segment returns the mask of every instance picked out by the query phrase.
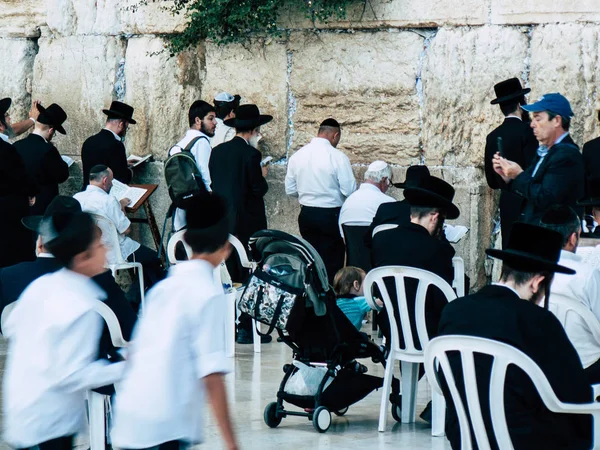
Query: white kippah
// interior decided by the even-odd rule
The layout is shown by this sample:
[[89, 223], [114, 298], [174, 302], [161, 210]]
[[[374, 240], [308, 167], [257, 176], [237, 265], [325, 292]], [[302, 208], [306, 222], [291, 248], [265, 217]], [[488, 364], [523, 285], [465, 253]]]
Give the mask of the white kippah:
[[220, 102], [231, 102], [236, 98], [231, 94], [226, 92], [222, 92], [215, 96], [214, 100]]
[[379, 160], [372, 162], [368, 167], [367, 171], [370, 172], [377, 172], [382, 170], [386, 168], [388, 165], [386, 162]]

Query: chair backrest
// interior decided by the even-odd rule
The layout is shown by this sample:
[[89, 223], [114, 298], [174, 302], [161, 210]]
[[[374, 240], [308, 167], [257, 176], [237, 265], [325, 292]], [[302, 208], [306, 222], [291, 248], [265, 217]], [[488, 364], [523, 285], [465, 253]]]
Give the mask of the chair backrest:
[[[504, 400], [504, 391], [507, 368], [511, 365], [515, 365], [525, 372], [535, 386], [543, 402], [550, 411], [558, 413], [565, 411], [567, 405], [558, 400], [544, 373], [535, 362], [519, 350], [507, 344], [484, 338], [457, 335], [438, 337], [432, 340], [425, 350], [425, 368], [428, 379], [434, 389], [442, 393], [438, 372], [443, 373], [458, 416], [461, 438], [461, 450], [473, 449], [471, 430], [471, 425], [479, 450], [491, 449], [490, 438], [486, 431], [480, 402], [478, 380], [476, 376], [474, 354], [487, 355], [493, 357], [489, 389], [489, 404], [494, 435], [503, 449], [513, 449], [505, 415]], [[466, 399], [468, 410], [468, 416], [448, 357], [449, 352], [459, 352], [460, 356], [464, 386], [461, 387]], [[586, 405], [576, 405], [583, 410]]]
[[12, 311], [16, 305], [16, 301], [5, 306], [0, 317], [0, 326], [2, 329], [2, 333], [4, 333], [5, 325], [7, 319], [9, 315]]
[[465, 274], [464, 261], [461, 257], [456, 256], [452, 258], [454, 273], [454, 278], [452, 284], [452, 286], [455, 290], [458, 298], [466, 296], [465, 278]]
[[98, 300], [93, 303], [93, 308], [103, 319], [107, 325], [113, 346], [119, 348], [128, 346], [129, 342], [124, 339], [120, 325], [114, 311], [103, 302]]
[[107, 261], [108, 265], [125, 263], [120, 247], [118, 231], [112, 221], [101, 215], [97, 214], [91, 214], [101, 231], [102, 235], [101, 241], [107, 249]]
[[381, 224], [383, 225], [379, 225], [373, 229], [372, 236], [373, 237], [379, 232], [393, 229], [398, 228], [398, 225], [396, 224]]
[[190, 246], [184, 241], [184, 236], [186, 229], [177, 232], [172, 235], [169, 240], [167, 244], [167, 256], [170, 264], [177, 264], [178, 262], [182, 262], [185, 260], [177, 260], [175, 251], [176, 249], [177, 243], [181, 242], [182, 243], [188, 258], [191, 258], [192, 254], [192, 250]]
[[350, 225], [342, 224], [342, 228], [346, 247], [346, 266], [354, 266], [362, 269], [367, 273], [371, 268], [371, 256], [370, 249], [365, 244], [364, 240], [365, 234], [369, 232], [370, 226], [366, 225]]
[[[426, 325], [425, 312], [426, 294], [430, 286], [435, 286], [444, 294], [448, 303], [457, 297], [451, 286], [443, 279], [437, 275], [422, 269], [403, 266], [384, 266], [370, 271], [367, 275], [364, 282], [364, 292], [366, 297], [372, 297], [374, 284], [378, 287], [383, 299], [390, 323], [391, 345], [395, 352], [402, 354], [405, 361], [422, 362], [423, 350], [418, 350], [413, 339], [413, 331], [409, 316], [405, 282], [406, 278], [418, 280], [415, 303], [415, 320], [417, 335], [422, 349], [426, 348], [429, 338]], [[393, 279], [396, 291], [397, 309], [400, 317], [405, 349], [400, 349], [399, 329], [394, 312], [395, 309], [385, 283], [383, 279]], [[368, 300], [373, 303], [372, 298]]]
[[230, 234], [229, 239], [230, 244], [232, 245], [238, 256], [242, 267], [247, 268], [253, 270], [255, 269], [256, 265], [255, 263], [249, 261], [248, 255], [246, 250], [241, 242], [238, 238]]

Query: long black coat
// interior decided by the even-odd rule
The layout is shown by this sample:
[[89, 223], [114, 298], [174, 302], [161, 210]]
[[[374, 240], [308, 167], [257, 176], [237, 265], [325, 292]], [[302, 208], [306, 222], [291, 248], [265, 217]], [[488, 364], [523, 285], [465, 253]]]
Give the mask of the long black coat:
[[[453, 301], [444, 308], [439, 326], [439, 335], [466, 335], [491, 339], [508, 344], [522, 351], [537, 363], [548, 379], [555, 393], [561, 401], [572, 403], [586, 403], [592, 400], [591, 388], [576, 351], [567, 337], [562, 326], [552, 313], [530, 302], [520, 299], [516, 293], [503, 286], [486, 286], [475, 294]], [[515, 449], [591, 449], [591, 421], [589, 416], [575, 415], [558, 415], [550, 412], [543, 404], [534, 386], [525, 374], [513, 367], [508, 370], [504, 397], [508, 426]], [[490, 365], [489, 359], [476, 358], [476, 371], [479, 385], [483, 387], [479, 392], [486, 427], [490, 428], [488, 388]], [[448, 406], [446, 432], [453, 449], [460, 449], [460, 431], [454, 406], [450, 399], [448, 389], [444, 388]], [[460, 364], [457, 357], [450, 360], [455, 374]], [[456, 378], [464, 402], [464, 388], [461, 377]]]
[[[454, 274], [452, 262], [455, 252], [451, 245], [430, 235], [428, 231], [420, 225], [408, 222], [395, 229], [378, 232], [373, 238], [372, 251], [373, 268], [391, 265], [408, 266], [426, 270], [438, 275], [451, 285]], [[425, 310], [427, 328], [430, 338], [436, 335], [442, 311], [447, 303], [445, 296], [436, 287], [431, 287], [428, 291], [426, 299]], [[416, 333], [415, 316], [415, 301], [417, 285], [416, 280], [406, 279], [406, 289], [409, 314], [413, 331], [413, 339], [418, 348], [419, 339]], [[381, 313], [382, 332], [386, 332], [387, 315]], [[392, 301], [396, 301], [395, 290], [392, 289], [391, 297]], [[396, 321], [399, 325], [399, 311], [395, 310]], [[401, 346], [403, 344], [402, 332], [400, 333]], [[391, 283], [387, 289], [390, 292]]]
[[485, 173], [489, 188], [501, 190], [500, 199], [500, 214], [503, 244], [505, 246], [513, 224], [519, 219], [524, 201], [522, 197], [509, 191], [507, 185], [493, 169], [492, 158], [498, 150], [497, 141], [501, 136], [503, 145], [503, 155], [506, 159], [516, 162], [525, 170], [536, 157], [536, 151], [539, 145], [528, 122], [524, 122], [516, 118], [506, 118], [502, 124], [491, 132], [486, 138], [485, 157]]
[[91, 168], [97, 165], [105, 165], [111, 169], [115, 179], [127, 184], [132, 180], [132, 173], [128, 166], [125, 146], [122, 142], [117, 140], [111, 131], [104, 129], [97, 134], [88, 138], [84, 143], [81, 151], [83, 175], [83, 190], [89, 183], [89, 175]]
[[[584, 144], [582, 152], [584, 163], [585, 168], [586, 180], [593, 178], [600, 178], [600, 137], [589, 141]], [[588, 195], [587, 189], [588, 187], [586, 183], [586, 198]]]
[[22, 225], [21, 219], [29, 214], [28, 197], [36, 195], [36, 188], [29, 178], [26, 171], [25, 166], [16, 149], [10, 144], [0, 139], [0, 211], [2, 211], [2, 217], [0, 221], [0, 267], [4, 267], [35, 258], [31, 232]]
[[40, 136], [32, 133], [24, 139], [17, 141], [14, 145], [22, 159], [28, 175], [38, 187], [38, 192], [34, 206], [30, 208], [30, 214], [35, 215], [43, 215], [47, 207], [50, 203], [59, 193], [59, 184], [67, 180], [69, 176], [69, 169], [67, 163], [63, 161], [56, 147], [51, 143], [46, 141]]
[[537, 223], [545, 212], [553, 205], [564, 205], [572, 207], [581, 216], [583, 212], [583, 208], [577, 206], [576, 202], [584, 196], [585, 188], [585, 172], [583, 158], [578, 148], [568, 134], [560, 143], [553, 146], [543, 160], [534, 177], [533, 174], [538, 158], [522, 173], [509, 184], [510, 191], [524, 197], [526, 201], [523, 208], [522, 220], [531, 223]]
[[243, 138], [236, 137], [231, 140], [219, 145], [212, 150], [209, 162], [209, 168], [212, 182], [211, 187], [214, 192], [224, 197], [229, 204], [230, 212], [230, 233], [234, 235], [245, 244], [251, 235], [267, 227], [264, 197], [268, 190], [268, 183], [262, 175], [260, 163], [261, 159], [260, 152], [248, 144]]

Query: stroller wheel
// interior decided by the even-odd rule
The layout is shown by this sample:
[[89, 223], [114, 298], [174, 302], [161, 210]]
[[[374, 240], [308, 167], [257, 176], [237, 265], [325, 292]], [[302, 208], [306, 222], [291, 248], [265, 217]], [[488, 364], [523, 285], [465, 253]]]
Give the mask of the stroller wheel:
[[331, 415], [329, 411], [326, 407], [320, 406], [314, 410], [313, 419], [312, 418], [314, 428], [319, 432], [322, 433], [326, 432], [329, 428], [331, 424]]
[[400, 404], [396, 404], [392, 403], [392, 405], [391, 409], [392, 415], [395, 421], [400, 423], [401, 421], [401, 417], [402, 413], [401, 406]]
[[277, 402], [270, 402], [266, 407], [264, 411], [264, 420], [267, 425], [271, 428], [275, 428], [282, 422], [282, 417], [277, 414]]
[[346, 407], [337, 411], [334, 411], [334, 414], [338, 416], [342, 416], [346, 414], [349, 408], [350, 407]]

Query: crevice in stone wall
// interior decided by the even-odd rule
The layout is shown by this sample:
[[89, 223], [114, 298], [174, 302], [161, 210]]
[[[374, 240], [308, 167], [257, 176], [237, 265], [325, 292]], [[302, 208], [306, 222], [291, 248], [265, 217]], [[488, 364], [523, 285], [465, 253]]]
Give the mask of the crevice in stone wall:
[[288, 123], [286, 141], [286, 151], [285, 162], [289, 158], [295, 132], [293, 118], [297, 108], [297, 103], [291, 85], [291, 80], [293, 64], [293, 52], [288, 49], [287, 52], [287, 72], [286, 76], [287, 98], [287, 119]]
[[422, 132], [423, 134], [424, 116], [424, 105], [425, 101], [423, 89], [422, 77], [422, 73], [426, 56], [430, 45], [437, 33], [438, 28], [426, 30], [424, 29], [414, 30], [414, 32], [424, 38], [423, 48], [419, 56], [419, 61], [417, 66], [417, 70], [415, 83], [419, 106], [419, 133], [418, 138], [420, 157], [420, 164], [425, 164], [425, 158]]
[[490, 25], [492, 24], [492, 1], [494, 0], [488, 0], [488, 11], [487, 24]]
[[524, 63], [524, 68], [522, 74], [522, 79], [525, 85], [529, 87], [530, 81], [531, 60], [532, 50], [532, 41], [534, 28], [531, 24], [531, 26], [527, 27], [526, 35], [528, 40], [527, 51]]
[[[124, 56], [119, 61], [115, 76], [114, 91], [114, 98], [119, 101], [124, 101], [126, 93], [126, 83], [125, 68], [126, 60]], [[127, 46], [129, 41], [128, 39], [124, 39], [125, 43], [124, 55], [126, 55], [127, 50]]]

